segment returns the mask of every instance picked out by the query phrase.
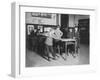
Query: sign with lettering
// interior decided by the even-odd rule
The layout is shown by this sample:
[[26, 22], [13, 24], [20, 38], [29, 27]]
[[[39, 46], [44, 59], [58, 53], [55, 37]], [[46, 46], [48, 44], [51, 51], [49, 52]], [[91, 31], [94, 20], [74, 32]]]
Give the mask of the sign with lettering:
[[50, 13], [41, 13], [37, 12], [33, 12], [31, 13], [32, 17], [36, 17], [47, 18], [52, 18], [52, 14]]

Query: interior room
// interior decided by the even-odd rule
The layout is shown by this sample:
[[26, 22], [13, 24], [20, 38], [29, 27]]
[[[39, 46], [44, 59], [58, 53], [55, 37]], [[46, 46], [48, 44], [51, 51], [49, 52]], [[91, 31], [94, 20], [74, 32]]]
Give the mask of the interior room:
[[32, 12], [27, 12], [25, 13], [26, 33], [26, 57], [25, 55], [26, 62], [25, 66], [28, 67], [33, 67], [48, 66], [52, 66], [75, 65], [88, 65], [89, 63], [89, 34], [89, 23], [90, 19], [89, 15], [71, 14], [50, 13]]

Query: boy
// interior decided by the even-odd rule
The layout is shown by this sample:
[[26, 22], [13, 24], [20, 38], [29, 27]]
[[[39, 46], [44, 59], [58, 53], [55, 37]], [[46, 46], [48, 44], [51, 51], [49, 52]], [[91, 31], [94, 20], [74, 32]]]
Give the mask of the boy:
[[44, 50], [48, 53], [46, 53], [49, 61], [50, 61], [51, 56], [50, 58], [50, 52], [53, 57], [53, 59], [57, 59], [55, 58], [55, 54], [53, 50], [53, 38], [52, 33], [53, 35], [54, 31], [55, 30], [51, 29], [50, 30], [46, 35], [45, 33], [46, 39], [45, 43], [46, 45], [46, 50]]

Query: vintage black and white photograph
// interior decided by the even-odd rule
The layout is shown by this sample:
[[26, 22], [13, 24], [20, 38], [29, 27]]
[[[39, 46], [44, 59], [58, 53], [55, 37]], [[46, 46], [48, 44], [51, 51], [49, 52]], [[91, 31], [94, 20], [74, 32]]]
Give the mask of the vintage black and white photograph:
[[90, 40], [89, 42], [90, 34], [89, 30], [90, 26], [90, 17], [89, 15], [75, 14], [71, 14], [53, 13], [35, 12], [25, 12], [25, 42], [26, 46], [24, 47], [26, 48], [25, 55], [26, 53], [25, 60], [25, 66], [27, 67], [31, 67], [54, 66], [59, 66], [76, 65], [87, 65], [91, 62], [89, 62], [90, 58], [89, 47]]

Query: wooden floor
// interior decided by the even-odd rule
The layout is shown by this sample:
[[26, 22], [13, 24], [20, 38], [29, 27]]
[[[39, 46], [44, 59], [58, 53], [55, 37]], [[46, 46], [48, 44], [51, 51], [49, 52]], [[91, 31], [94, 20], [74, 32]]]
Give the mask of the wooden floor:
[[71, 55], [69, 53], [69, 56], [67, 56], [67, 60], [65, 60], [59, 55], [58, 54], [59, 58], [56, 59], [58, 60], [53, 60], [49, 61], [42, 57], [36, 53], [32, 51], [27, 50], [26, 53], [26, 67], [34, 67], [39, 66], [37, 67], [44, 66], [56, 66], [71, 65], [76, 65], [85, 64], [89, 64], [89, 46], [85, 45], [80, 45], [80, 48], [78, 56], [77, 54], [75, 58]]

